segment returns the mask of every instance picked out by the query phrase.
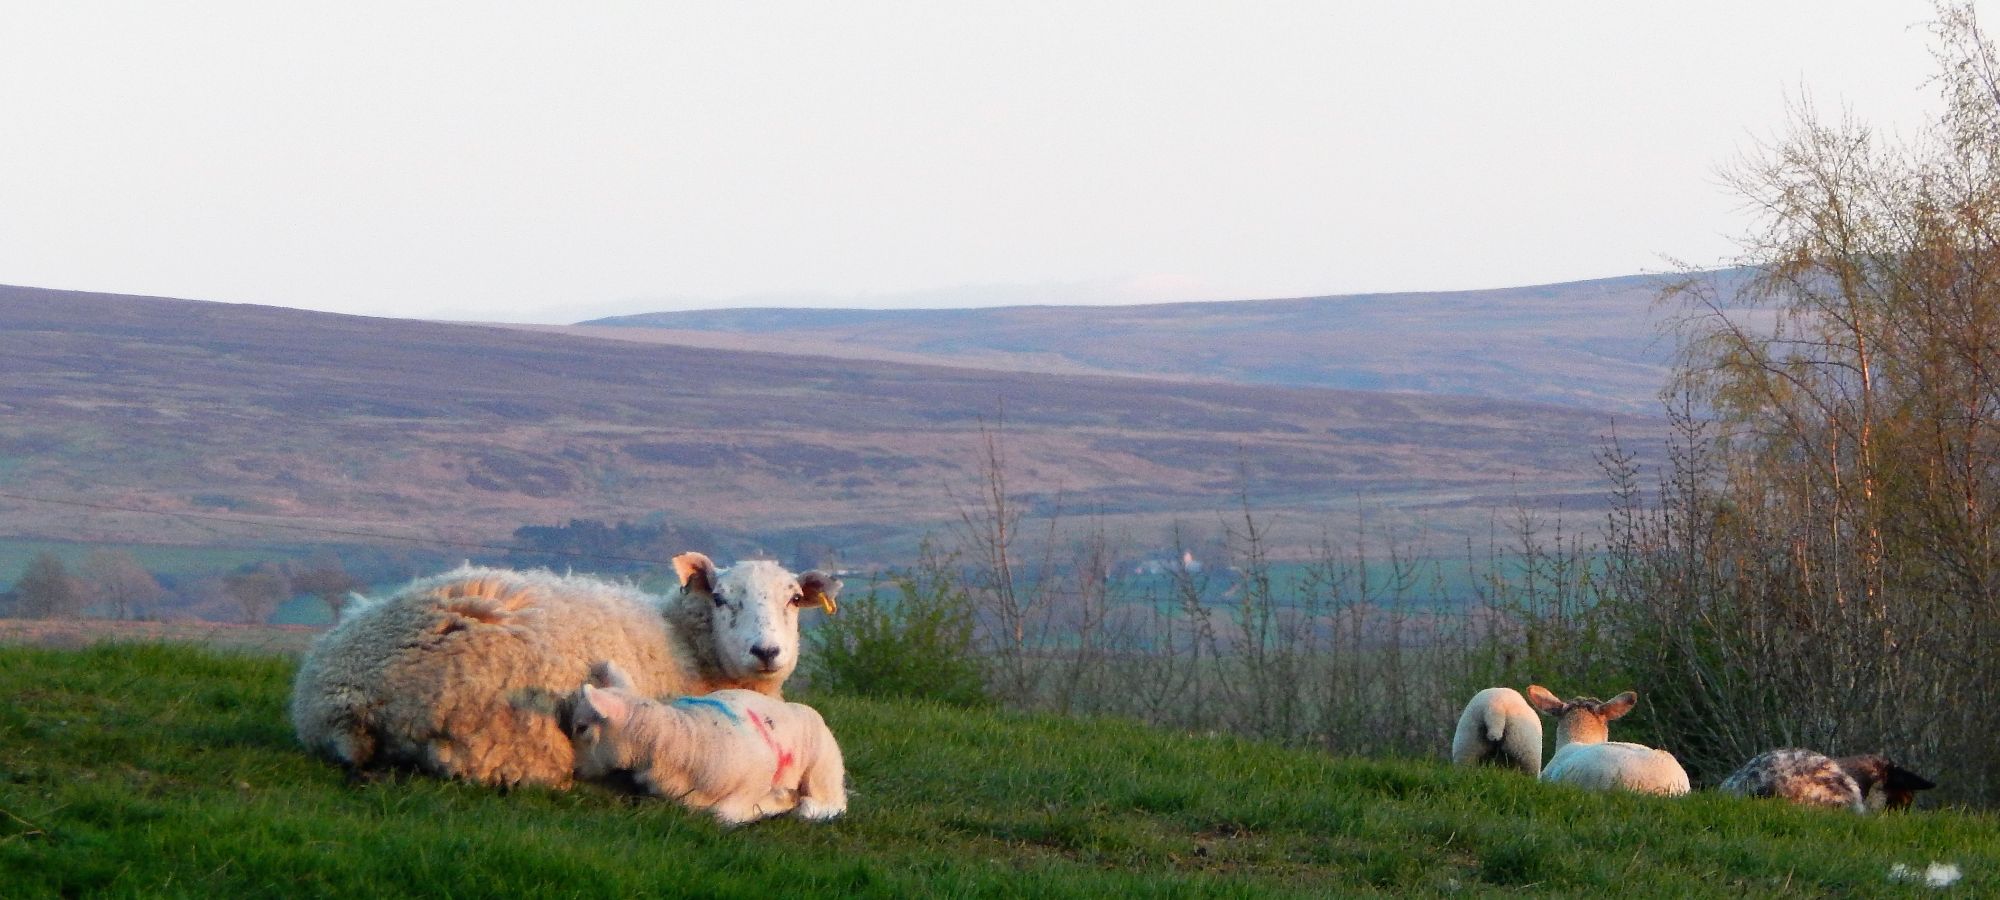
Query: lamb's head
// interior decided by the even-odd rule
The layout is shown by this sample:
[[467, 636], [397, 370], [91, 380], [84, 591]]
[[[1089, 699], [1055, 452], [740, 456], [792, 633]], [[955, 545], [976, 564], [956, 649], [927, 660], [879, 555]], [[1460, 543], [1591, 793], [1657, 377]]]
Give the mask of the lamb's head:
[[[603, 687], [586, 683], [569, 698], [566, 728], [575, 752], [574, 774], [587, 779], [598, 779], [622, 768], [626, 762], [620, 755], [621, 741], [616, 738], [630, 721], [636, 697], [622, 687]], [[593, 669], [593, 680], [598, 677]]]
[[799, 658], [799, 616], [802, 609], [816, 607], [832, 614], [842, 581], [816, 570], [795, 575], [774, 562], [758, 560], [744, 561], [725, 569], [717, 568], [704, 554], [686, 553], [673, 559], [683, 590], [681, 600], [683, 614], [706, 617], [706, 634], [698, 628], [685, 636], [692, 642], [707, 642], [706, 652], [713, 652], [714, 677], [772, 694], [797, 665]]
[[1913, 804], [1915, 792], [1935, 788], [1935, 784], [1922, 776], [1903, 768], [1882, 755], [1869, 754], [1838, 758], [1835, 763], [1853, 779], [1862, 793], [1864, 804], [1872, 811], [1905, 809]]
[[1539, 685], [1530, 685], [1526, 695], [1529, 702], [1544, 714], [1558, 721], [1556, 747], [1572, 743], [1586, 744], [1606, 742], [1609, 737], [1608, 723], [1628, 713], [1637, 703], [1635, 692], [1627, 691], [1603, 702], [1589, 697], [1578, 697], [1566, 702]]

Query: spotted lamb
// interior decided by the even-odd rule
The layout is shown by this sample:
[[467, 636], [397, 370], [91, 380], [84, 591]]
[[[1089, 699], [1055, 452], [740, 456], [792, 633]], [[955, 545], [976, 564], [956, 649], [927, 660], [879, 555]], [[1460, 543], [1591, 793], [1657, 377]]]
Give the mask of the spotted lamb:
[[1917, 791], [1934, 788], [1936, 784], [1880, 755], [1871, 754], [1833, 758], [1808, 749], [1786, 748], [1763, 752], [1749, 761], [1719, 785], [1721, 791], [1754, 797], [1774, 797], [1803, 805], [1848, 809], [1858, 813], [1909, 808]]

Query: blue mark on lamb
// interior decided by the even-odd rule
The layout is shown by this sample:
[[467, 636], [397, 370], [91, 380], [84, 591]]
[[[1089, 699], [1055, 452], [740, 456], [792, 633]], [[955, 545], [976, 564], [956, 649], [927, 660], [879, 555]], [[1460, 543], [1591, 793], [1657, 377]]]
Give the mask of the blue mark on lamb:
[[676, 699], [672, 702], [672, 706], [681, 708], [710, 707], [719, 712], [733, 724], [740, 724], [741, 720], [733, 709], [724, 702], [707, 697], [688, 696]]

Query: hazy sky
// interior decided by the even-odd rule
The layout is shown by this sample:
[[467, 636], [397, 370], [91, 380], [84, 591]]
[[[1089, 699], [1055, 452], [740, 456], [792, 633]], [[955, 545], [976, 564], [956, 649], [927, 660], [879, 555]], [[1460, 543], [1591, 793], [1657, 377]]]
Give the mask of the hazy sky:
[[748, 304], [921, 306], [1213, 299], [1506, 286], [1663, 270], [1667, 255], [1702, 264], [1726, 260], [1745, 215], [1716, 181], [1716, 168], [1782, 131], [1786, 103], [1808, 88], [1820, 105], [1905, 131], [1936, 106], [1925, 3], [1917, 0], [1610, 3], [1378, 2], [1067, 2], [113, 3], [0, 0], [0, 283], [212, 299], [395, 316], [562, 322], [617, 312]]

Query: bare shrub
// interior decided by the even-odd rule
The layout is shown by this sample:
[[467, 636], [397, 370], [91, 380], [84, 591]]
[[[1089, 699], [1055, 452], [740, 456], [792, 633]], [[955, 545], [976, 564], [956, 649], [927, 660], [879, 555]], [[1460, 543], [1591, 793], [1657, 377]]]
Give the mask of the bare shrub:
[[[1398, 537], [1358, 519], [1344, 540], [1323, 532], [1316, 556], [1306, 560], [1272, 558], [1274, 524], [1255, 511], [1246, 488], [1239, 510], [1220, 524], [1218, 540], [1195, 540], [1186, 524], [1175, 526], [1168, 563], [1142, 584], [1127, 580], [1118, 547], [1099, 522], [1065, 520], [1060, 504], [1049, 504], [1034, 518], [1009, 480], [1001, 434], [983, 433], [978, 500], [962, 504], [954, 572], [938, 572], [939, 557], [927, 557], [925, 579], [961, 578], [996, 698], [1009, 705], [1062, 712], [1132, 716], [1159, 725], [1196, 731], [1222, 730], [1347, 754], [1443, 757], [1449, 747], [1456, 711], [1466, 697], [1491, 684], [1561, 679], [1606, 668], [1591, 599], [1593, 560], [1600, 551], [1564, 534], [1560, 522], [1518, 511], [1506, 547], [1497, 533], [1472, 589], [1451, 594], [1443, 561], [1417, 552], [1422, 536]], [[1545, 547], [1541, 535], [1552, 527], [1556, 542]]]
[[981, 706], [988, 703], [984, 659], [975, 652], [973, 632], [974, 611], [951, 560], [926, 543], [914, 568], [889, 578], [890, 594], [874, 586], [859, 597], [843, 602], [840, 616], [828, 618], [806, 636], [812, 645], [812, 680], [815, 687], [865, 696], [923, 699], [961, 706]]

